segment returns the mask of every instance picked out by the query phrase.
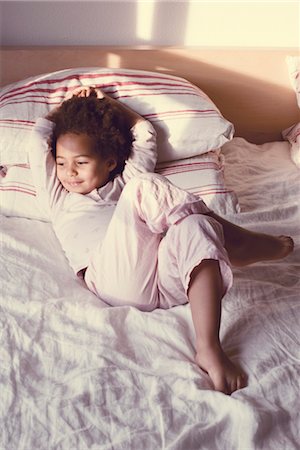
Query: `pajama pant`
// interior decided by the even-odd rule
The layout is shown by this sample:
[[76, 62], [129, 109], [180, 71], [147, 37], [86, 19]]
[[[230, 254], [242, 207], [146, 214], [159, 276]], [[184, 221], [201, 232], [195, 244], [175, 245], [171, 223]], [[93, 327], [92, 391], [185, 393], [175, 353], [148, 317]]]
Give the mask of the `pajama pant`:
[[191, 272], [204, 259], [218, 260], [225, 293], [232, 285], [232, 272], [227, 253], [224, 247], [223, 229], [219, 223], [206, 214], [210, 211], [202, 200], [192, 194], [178, 188], [161, 175], [146, 173], [132, 179], [124, 187], [103, 241], [95, 248], [85, 275], [86, 286], [106, 303], [113, 306], [129, 305], [145, 311], [150, 311], [156, 308], [169, 308], [173, 306], [187, 303], [188, 299], [187, 295]]

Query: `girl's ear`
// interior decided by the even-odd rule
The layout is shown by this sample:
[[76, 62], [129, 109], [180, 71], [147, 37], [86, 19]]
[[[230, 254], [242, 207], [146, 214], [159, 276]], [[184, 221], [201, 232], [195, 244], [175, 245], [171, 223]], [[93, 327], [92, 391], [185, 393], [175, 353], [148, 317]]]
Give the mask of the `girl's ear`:
[[107, 165], [109, 172], [111, 172], [115, 169], [117, 165], [117, 161], [113, 158], [109, 158], [107, 161]]

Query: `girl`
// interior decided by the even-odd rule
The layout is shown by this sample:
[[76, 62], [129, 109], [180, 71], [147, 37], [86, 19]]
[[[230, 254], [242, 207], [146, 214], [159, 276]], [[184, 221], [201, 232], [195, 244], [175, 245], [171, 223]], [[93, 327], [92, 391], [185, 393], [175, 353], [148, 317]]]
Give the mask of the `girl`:
[[246, 230], [226, 221], [209, 210], [202, 200], [168, 182], [166, 178], [153, 173], [157, 159], [155, 133], [152, 125], [133, 111], [94, 88], [78, 88], [72, 97], [44, 119], [38, 119], [34, 127], [30, 158], [30, 163], [37, 190], [37, 197], [41, 204], [47, 207], [56, 234], [75, 273], [84, 278], [87, 287], [109, 305], [117, 306], [126, 305], [133, 306], [145, 311], [190, 303], [196, 338], [196, 363], [208, 373], [215, 390], [229, 394], [247, 385], [246, 374], [229, 360], [222, 349], [219, 337], [222, 298], [232, 285], [231, 265], [242, 266], [265, 260], [273, 260], [285, 257], [293, 250], [293, 239], [283, 236], [275, 237]]

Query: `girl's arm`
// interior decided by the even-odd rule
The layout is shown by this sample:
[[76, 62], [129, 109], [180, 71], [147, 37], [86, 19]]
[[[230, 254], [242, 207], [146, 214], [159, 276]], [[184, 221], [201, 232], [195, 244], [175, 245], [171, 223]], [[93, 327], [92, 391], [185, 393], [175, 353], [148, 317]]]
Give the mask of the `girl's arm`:
[[52, 155], [49, 143], [54, 127], [54, 123], [45, 118], [39, 118], [36, 122], [32, 130], [29, 148], [29, 162], [37, 195], [37, 199], [41, 207], [49, 213], [60, 197], [63, 188], [56, 176], [56, 166], [54, 158]]
[[148, 122], [142, 116], [135, 111], [130, 108], [123, 103], [119, 101], [112, 98], [101, 91], [100, 91], [103, 97], [107, 99], [121, 114], [123, 114], [127, 120], [128, 126], [130, 129], [135, 126], [138, 122]]
[[83, 86], [72, 90], [71, 96], [85, 97], [94, 96], [100, 99], [105, 98], [122, 114], [126, 117], [129, 129], [131, 129], [133, 137], [133, 141], [130, 155], [125, 164], [125, 167], [122, 173], [113, 180], [114, 184], [121, 183], [123, 187], [126, 182], [131, 178], [145, 172], [154, 172], [157, 161], [157, 155], [156, 132], [151, 123], [145, 119], [139, 114], [121, 102], [112, 98], [104, 93], [99, 89], [95, 87], [87, 87]]
[[129, 179], [142, 173], [149, 172], [154, 172], [157, 161], [157, 155], [156, 132], [150, 122], [144, 119], [142, 120], [138, 120], [131, 129], [133, 140], [130, 154], [125, 163], [125, 167], [121, 175], [120, 175], [126, 184]]
[[120, 113], [125, 115], [127, 119], [129, 128], [130, 128], [133, 136], [133, 141], [130, 155], [125, 164], [125, 167], [121, 175], [121, 177], [125, 183], [131, 178], [145, 172], [154, 172], [157, 161], [157, 155], [156, 132], [150, 122], [145, 119], [138, 113], [119, 101], [116, 100], [103, 93], [97, 89], [96, 92], [100, 99], [104, 97], [110, 101]]
[[[73, 96], [80, 97], [85, 97], [94, 96], [100, 99], [104, 98], [110, 102], [114, 107], [117, 110], [127, 119], [128, 127], [131, 128], [139, 122], [148, 122], [142, 116], [135, 111], [130, 108], [123, 103], [115, 99], [104, 93], [101, 89], [92, 86], [90, 87], [82, 86], [75, 89], [65, 98], [67, 99]], [[51, 121], [51, 115], [50, 118]]]

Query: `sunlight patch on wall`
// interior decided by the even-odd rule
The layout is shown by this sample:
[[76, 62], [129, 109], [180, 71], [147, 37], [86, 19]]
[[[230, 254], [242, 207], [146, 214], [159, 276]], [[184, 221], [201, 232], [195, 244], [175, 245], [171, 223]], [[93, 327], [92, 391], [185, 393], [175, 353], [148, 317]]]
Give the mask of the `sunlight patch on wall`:
[[232, 1], [224, 2], [219, 1], [203, 2], [198, 2], [190, 1], [186, 28], [185, 45], [190, 46], [225, 47], [279, 48], [292, 47], [297, 47], [299, 44], [299, 3], [289, 1], [285, 2], [267, 1], [242, 1], [236, 2]]
[[107, 61], [107, 67], [112, 68], [120, 68], [121, 66], [121, 59], [120, 55], [113, 53], [109, 52], [106, 57]]
[[142, 39], [146, 41], [150, 41], [152, 37], [153, 23], [154, 12], [155, 6], [155, 2], [149, 2], [144, 1], [136, 3], [137, 12], [136, 21], [136, 34], [137, 38]]
[[174, 72], [174, 70], [173, 69], [158, 65], [156, 67], [155, 65], [155, 70], [159, 71], [170, 72]]

